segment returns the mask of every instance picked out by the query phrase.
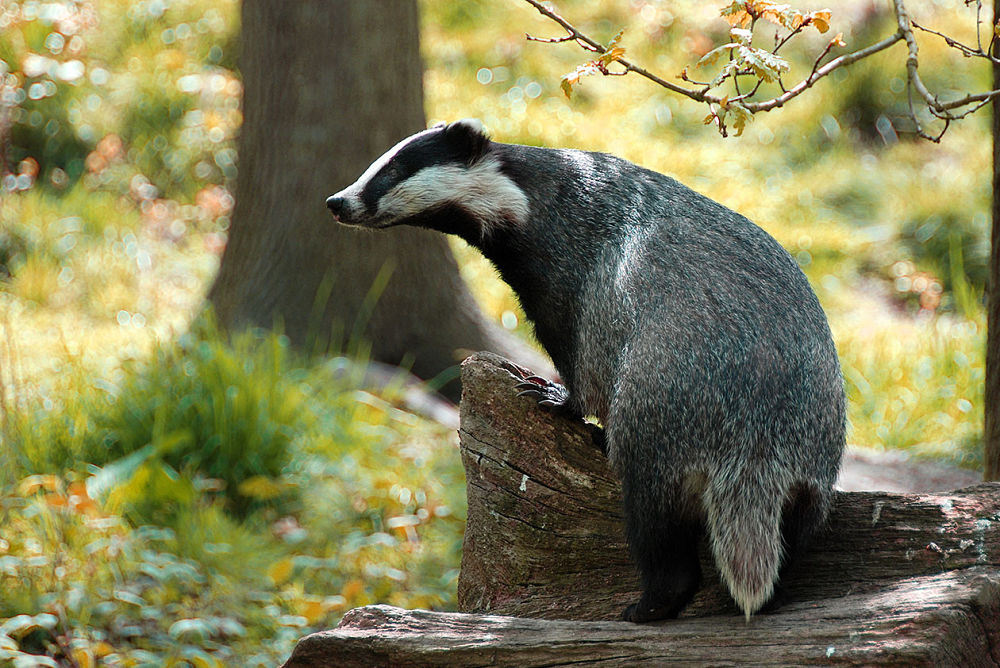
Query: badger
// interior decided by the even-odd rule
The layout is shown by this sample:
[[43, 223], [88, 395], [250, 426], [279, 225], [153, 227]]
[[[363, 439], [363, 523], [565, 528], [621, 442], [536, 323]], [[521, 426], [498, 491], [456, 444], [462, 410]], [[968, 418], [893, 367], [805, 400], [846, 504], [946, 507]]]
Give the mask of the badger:
[[845, 399], [841, 371], [826, 316], [797, 263], [774, 239], [748, 219], [661, 174], [608, 154], [497, 143], [489, 138], [480, 122], [469, 119], [436, 126], [402, 140], [377, 160], [352, 184], [325, 200], [337, 222], [377, 230], [406, 224], [457, 235], [486, 255], [516, 294], [564, 384], [530, 377], [526, 390], [543, 408], [578, 417], [595, 416], [603, 426], [603, 448], [622, 485], [626, 537], [643, 586], [640, 598], [622, 612], [624, 621], [643, 622], [677, 617], [698, 591], [702, 578], [698, 545], [705, 533], [722, 581], [747, 618], [763, 608], [776, 608], [784, 598], [782, 578], [827, 518], [845, 439]]

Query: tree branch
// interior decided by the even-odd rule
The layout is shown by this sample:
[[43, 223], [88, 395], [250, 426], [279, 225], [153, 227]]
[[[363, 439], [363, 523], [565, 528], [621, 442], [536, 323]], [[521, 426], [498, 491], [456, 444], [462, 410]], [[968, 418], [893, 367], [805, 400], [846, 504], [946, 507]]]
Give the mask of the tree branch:
[[[821, 66], [821, 62], [838, 42], [833, 39], [816, 59], [809, 75], [790, 88], [786, 88], [778, 76], [782, 93], [764, 101], [751, 101], [758, 91], [763, 80], [759, 75], [757, 83], [750, 91], [743, 93], [735, 81], [736, 96], [714, 94], [709, 92], [713, 86], [696, 81], [688, 77], [686, 67], [680, 78], [684, 81], [701, 85], [698, 89], [684, 87], [666, 80], [638, 65], [622, 58], [613, 59], [624, 68], [623, 72], [609, 70], [605, 67], [597, 68], [603, 74], [620, 76], [631, 72], [643, 77], [664, 88], [698, 102], [716, 105], [725, 110], [736, 101], [749, 113], [765, 112], [781, 107], [813, 86], [819, 81], [833, 72], [887, 49], [902, 40], [907, 46], [906, 65], [908, 88], [916, 92], [931, 114], [946, 122], [941, 134], [932, 136], [925, 132], [913, 103], [912, 93], [908, 94], [909, 110], [919, 136], [937, 142], [951, 122], [971, 114], [1000, 95], [1000, 89], [968, 94], [958, 99], [942, 101], [927, 88], [919, 74], [918, 48], [913, 28], [939, 36], [966, 57], [978, 57], [1000, 64], [1000, 60], [983, 50], [978, 36], [979, 48], [974, 49], [939, 32], [922, 27], [911, 20], [903, 0], [893, 0], [893, 8], [897, 22], [897, 29], [895, 33], [869, 46], [840, 56]], [[548, 8], [539, 0], [524, 0], [544, 16], [560, 25], [567, 33], [566, 37], [545, 39], [528, 36], [529, 40], [551, 43], [574, 41], [586, 50], [601, 54], [608, 53], [608, 48], [582, 32], [567, 20]], [[801, 24], [783, 38], [776, 37], [775, 46], [770, 53], [774, 54], [802, 29]], [[742, 69], [726, 74], [723, 80], [754, 72]], [[719, 120], [720, 131], [725, 135], [725, 125], [713, 107], [713, 113]], [[977, 28], [980, 19], [977, 10]]]
[[[698, 90], [688, 89], [663, 79], [642, 68], [622, 59], [616, 60], [628, 71], [638, 74], [671, 91], [685, 96], [699, 102], [719, 103], [722, 98], [707, 94], [708, 87]], [[602, 54], [606, 51], [605, 47], [597, 41], [581, 32], [558, 14], [550, 10], [537, 0], [524, 0], [544, 16], [554, 21], [567, 31], [573, 40], [585, 45], [585, 49]], [[570, 41], [568, 40], [552, 40], [556, 41]]]
[[812, 74], [780, 96], [758, 103], [745, 103], [746, 108], [752, 112], [767, 111], [782, 106], [787, 102], [813, 86], [818, 81], [836, 70], [873, 55], [890, 47], [903, 38], [898, 32], [893, 35], [863, 49], [836, 58], [820, 68], [814, 70]]
[[[918, 47], [907, 10], [902, 0], [893, 0], [899, 33], [903, 35], [907, 45], [908, 52], [906, 63], [908, 85], [920, 95], [930, 112], [936, 117], [945, 121], [945, 126], [937, 136], [930, 136], [924, 131], [910, 100], [910, 114], [915, 124], [919, 136], [938, 143], [952, 120], [963, 118], [989, 102], [1000, 94], [1000, 89], [976, 94], [970, 94], [954, 100], [943, 102], [926, 87], [919, 74]], [[951, 113], [951, 111], [971, 104], [975, 106], [962, 113]], [[951, 46], [952, 40], [945, 38]], [[976, 55], [974, 51], [970, 55]]]

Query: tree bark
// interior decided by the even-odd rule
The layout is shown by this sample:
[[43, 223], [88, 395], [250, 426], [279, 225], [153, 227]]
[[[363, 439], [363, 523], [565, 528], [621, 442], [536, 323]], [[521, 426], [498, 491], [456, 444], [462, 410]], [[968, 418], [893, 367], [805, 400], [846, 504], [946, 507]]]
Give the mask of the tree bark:
[[[542, 357], [484, 318], [460, 276], [444, 236], [408, 227], [377, 234], [335, 225], [325, 206], [325, 197], [354, 181], [377, 156], [401, 138], [425, 127], [416, 1], [356, 2], [349, 0], [300, 0], [293, 2], [246, 0], [242, 3], [242, 40], [240, 63], [244, 87], [244, 120], [239, 141], [239, 171], [230, 239], [209, 297], [223, 328], [280, 325], [293, 342], [311, 349], [369, 342], [371, 359], [391, 364], [410, 364], [414, 374], [428, 380], [453, 367], [470, 351], [490, 349], [548, 368]], [[386, 285], [379, 291], [380, 272], [389, 272]], [[457, 399], [457, 382], [446, 392]]]
[[[993, 156], [991, 253], [988, 271], [986, 298], [987, 302], [987, 337], [984, 406], [985, 417], [984, 430], [984, 477], [986, 481], [1000, 480], [1000, 98], [994, 98], [992, 105], [992, 124]], [[993, 90], [1000, 88], [1000, 63], [996, 59], [992, 63]], [[993, 26], [1000, 20], [1000, 0], [994, 0]], [[993, 40], [992, 56], [1000, 59], [1000, 41]]]
[[636, 574], [627, 553], [620, 515], [620, 488], [585, 425], [540, 411], [533, 400], [516, 396], [514, 385], [528, 372], [494, 355], [482, 354], [464, 363], [460, 439], [467, 480], [468, 516], [458, 594], [461, 613], [436, 613], [375, 606], [350, 611], [336, 630], [305, 637], [285, 666], [551, 666], [579, 664], [614, 666], [661, 665], [670, 662], [694, 665], [797, 665], [827, 663], [858, 665], [1000, 665], [1000, 484], [988, 484], [943, 494], [838, 493], [828, 526], [786, 581], [790, 600], [775, 613], [755, 615], [747, 624], [719, 581], [706, 549], [702, 551], [706, 584], [679, 620], [645, 626], [613, 621], [639, 594]]

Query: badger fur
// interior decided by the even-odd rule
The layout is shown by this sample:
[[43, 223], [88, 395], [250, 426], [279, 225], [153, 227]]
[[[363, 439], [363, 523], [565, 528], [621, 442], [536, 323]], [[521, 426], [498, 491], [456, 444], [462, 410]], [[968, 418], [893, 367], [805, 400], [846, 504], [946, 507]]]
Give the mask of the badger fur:
[[465, 120], [428, 129], [404, 140], [378, 159], [358, 180], [326, 201], [340, 223], [373, 228], [412, 224], [460, 236], [490, 259], [515, 292], [566, 385], [538, 380], [529, 388], [543, 406], [577, 416], [596, 415], [604, 426], [606, 454], [622, 482], [627, 537], [644, 586], [640, 600], [623, 611], [623, 619], [639, 622], [676, 617], [698, 590], [701, 578], [697, 544], [705, 532], [722, 579], [745, 616], [780, 603], [780, 578], [826, 518], [845, 440], [845, 401], [840, 368], [825, 315], [797, 264], [776, 241], [752, 222], [663, 175], [606, 154], [493, 143], [477, 121]]

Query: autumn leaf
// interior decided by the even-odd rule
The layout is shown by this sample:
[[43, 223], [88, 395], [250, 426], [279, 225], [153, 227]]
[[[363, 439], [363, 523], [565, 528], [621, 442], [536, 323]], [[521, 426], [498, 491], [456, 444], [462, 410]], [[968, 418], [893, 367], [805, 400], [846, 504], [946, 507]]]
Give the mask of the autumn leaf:
[[734, 28], [730, 30], [731, 37], [737, 42], [748, 46], [751, 42], [754, 34], [749, 30], [741, 28]]
[[752, 22], [753, 18], [748, 10], [748, 2], [745, 0], [736, 0], [720, 10], [720, 15], [731, 25], [735, 27], [748, 27]]
[[779, 4], [768, 2], [759, 2], [759, 15], [766, 20], [777, 25], [784, 27], [789, 30], [795, 30], [803, 23], [804, 19], [803, 15], [797, 10], [786, 4]]
[[606, 66], [620, 59], [625, 53], [625, 49], [617, 46], [610, 49], [600, 56], [598, 60], [602, 65]]
[[700, 67], [701, 66], [713, 64], [722, 55], [733, 49], [738, 48], [741, 44], [733, 42], [715, 48], [710, 51], [700, 58], [696, 65]]
[[69, 504], [73, 511], [83, 515], [95, 516], [99, 515], [99, 509], [94, 500], [89, 497], [85, 481], [76, 481], [69, 484], [67, 490]]
[[727, 105], [727, 109], [732, 115], [731, 125], [735, 131], [735, 136], [741, 136], [747, 124], [752, 121], [754, 115], [739, 102], [735, 101]]
[[747, 46], [741, 46], [737, 51], [740, 60], [752, 69], [754, 75], [766, 82], [772, 82], [778, 78], [782, 72], [787, 71], [790, 66], [784, 59], [768, 51]]
[[314, 596], [304, 596], [296, 602], [296, 612], [306, 618], [308, 624], [313, 625], [317, 624], [332, 608], [325, 598]]
[[360, 580], [354, 579], [345, 584], [341, 592], [342, 596], [349, 602], [354, 600], [363, 592], [364, 586]]
[[275, 585], [280, 585], [287, 581], [291, 575], [294, 567], [294, 562], [291, 557], [287, 557], [272, 564], [267, 570], [267, 575]]
[[47, 505], [54, 508], [64, 508], [68, 507], [68, 499], [64, 494], [58, 493], [49, 493], [45, 495], [44, 499]]
[[571, 98], [572, 94], [572, 89], [573, 83], [569, 79], [570, 75], [566, 75], [562, 77], [560, 83], [560, 87], [563, 91], [567, 98]]
[[820, 33], [824, 33], [828, 31], [830, 27], [829, 23], [831, 18], [831, 10], [827, 9], [819, 10], [820, 11], [811, 12], [805, 16], [805, 21], [809, 24], [815, 26]]
[[831, 39], [830, 43], [831, 47], [833, 46], [842, 47], [846, 47], [846, 43], [843, 39], [843, 33], [841, 32]]
[[572, 72], [568, 73], [562, 77], [560, 84], [561, 88], [568, 98], [572, 96], [572, 87], [579, 84], [582, 77], [601, 73], [601, 71], [595, 61], [591, 61], [579, 66]]

